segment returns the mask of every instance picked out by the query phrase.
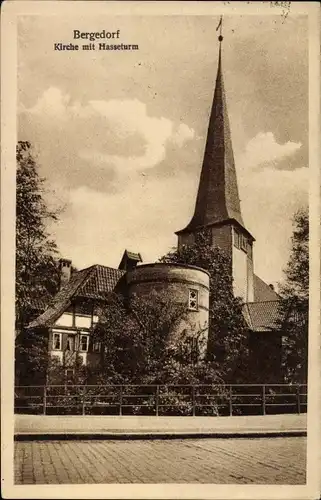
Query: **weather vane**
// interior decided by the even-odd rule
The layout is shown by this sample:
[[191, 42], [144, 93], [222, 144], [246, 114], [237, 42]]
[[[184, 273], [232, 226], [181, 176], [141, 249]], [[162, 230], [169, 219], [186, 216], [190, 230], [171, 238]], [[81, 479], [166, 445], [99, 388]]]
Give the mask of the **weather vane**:
[[220, 30], [218, 39], [220, 43], [221, 41], [222, 43], [223, 38], [222, 33], [223, 21], [223, 17], [221, 14], [219, 23], [216, 29], [216, 31]]

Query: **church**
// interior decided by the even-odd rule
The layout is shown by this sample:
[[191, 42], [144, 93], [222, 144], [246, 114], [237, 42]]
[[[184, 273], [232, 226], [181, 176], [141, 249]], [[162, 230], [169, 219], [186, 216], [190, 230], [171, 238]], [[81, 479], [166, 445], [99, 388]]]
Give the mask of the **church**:
[[[247, 228], [242, 215], [229, 120], [227, 102], [224, 87], [222, 56], [222, 35], [220, 35], [217, 74], [194, 213], [186, 227], [177, 231], [178, 247], [194, 244], [199, 232], [206, 230], [210, 237], [211, 245], [220, 247], [229, 258], [235, 296], [241, 297], [244, 302], [244, 316], [249, 332], [249, 342], [253, 383], [282, 382], [281, 364], [282, 348], [282, 333], [279, 328], [281, 298], [274, 290], [254, 273], [255, 238]], [[178, 303], [184, 303], [196, 328], [206, 328], [208, 324], [209, 300], [209, 276], [205, 270], [192, 266], [165, 263], [143, 264], [140, 254], [124, 250], [118, 269], [97, 265], [72, 273], [72, 261], [64, 259], [60, 260], [61, 288], [47, 308], [29, 325], [30, 329], [45, 332], [48, 337], [50, 354], [65, 362], [68, 370], [72, 371], [76, 351], [81, 357], [84, 364], [98, 363], [100, 346], [91, 341], [91, 333], [99, 318], [96, 308], [106, 299], [106, 294], [120, 289], [130, 297], [134, 294], [148, 297], [152, 292], [163, 293]], [[269, 381], [260, 379], [260, 372], [264, 372], [272, 358], [273, 367]]]

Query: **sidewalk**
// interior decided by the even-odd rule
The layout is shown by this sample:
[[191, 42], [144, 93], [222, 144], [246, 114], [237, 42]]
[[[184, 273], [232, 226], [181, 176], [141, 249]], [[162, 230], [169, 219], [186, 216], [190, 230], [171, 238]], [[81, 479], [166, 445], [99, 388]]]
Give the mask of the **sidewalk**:
[[306, 414], [293, 414], [289, 415], [240, 416], [224, 417], [179, 417], [89, 416], [64, 416], [30, 415], [15, 415], [15, 440], [42, 439], [154, 439], [218, 437], [256, 437], [291, 436], [305, 436], [307, 427]]

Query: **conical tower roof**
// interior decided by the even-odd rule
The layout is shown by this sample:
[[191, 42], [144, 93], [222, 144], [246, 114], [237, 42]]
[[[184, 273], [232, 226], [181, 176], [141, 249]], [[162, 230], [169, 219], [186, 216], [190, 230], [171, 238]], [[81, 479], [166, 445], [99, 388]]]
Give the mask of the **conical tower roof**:
[[195, 208], [192, 219], [186, 228], [176, 233], [193, 232], [207, 226], [235, 221], [240, 226], [249, 234], [245, 227], [242, 217], [231, 136], [224, 86], [222, 67], [222, 50], [221, 46], [222, 36], [219, 37], [220, 43], [217, 76], [207, 135], [205, 150]]

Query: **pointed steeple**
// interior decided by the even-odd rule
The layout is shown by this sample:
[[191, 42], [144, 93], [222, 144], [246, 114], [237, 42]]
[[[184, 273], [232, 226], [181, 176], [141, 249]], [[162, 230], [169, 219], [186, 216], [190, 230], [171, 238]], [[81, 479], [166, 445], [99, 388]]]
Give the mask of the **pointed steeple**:
[[[199, 185], [194, 214], [191, 221], [186, 228], [176, 233], [194, 232], [205, 226], [235, 221], [248, 233], [244, 225], [241, 212], [231, 135], [225, 95], [222, 66], [222, 33], [219, 38], [219, 49], [218, 66], [216, 82], [208, 129], [207, 137]], [[222, 19], [218, 27], [222, 27]]]

